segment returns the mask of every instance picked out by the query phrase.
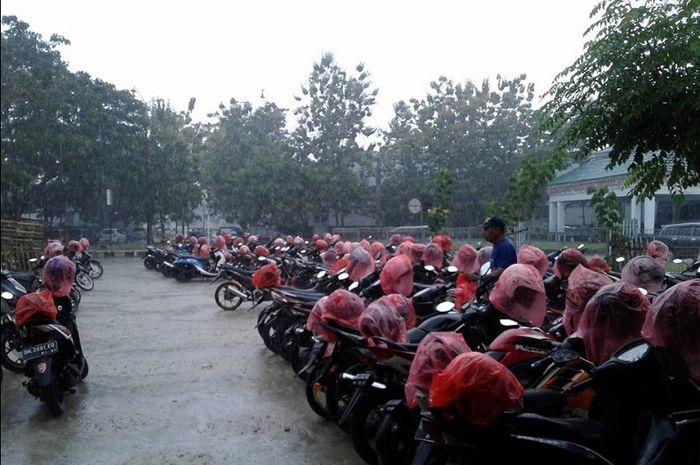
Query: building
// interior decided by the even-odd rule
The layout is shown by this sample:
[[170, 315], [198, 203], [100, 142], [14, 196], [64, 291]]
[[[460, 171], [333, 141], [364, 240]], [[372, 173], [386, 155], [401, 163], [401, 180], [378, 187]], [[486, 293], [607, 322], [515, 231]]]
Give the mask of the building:
[[633, 235], [653, 235], [665, 224], [700, 221], [700, 186], [694, 186], [686, 190], [683, 202], [679, 203], [673, 200], [667, 188], [660, 189], [654, 198], [641, 200], [630, 195], [630, 189], [623, 186], [628, 176], [628, 164], [617, 166], [611, 170], [605, 170], [609, 160], [610, 149], [595, 153], [580, 163], [562, 172], [548, 184], [547, 191], [549, 199], [549, 231], [553, 233], [562, 233], [571, 227], [597, 227], [596, 215], [590, 203], [592, 195], [588, 193], [589, 188], [597, 189], [606, 186], [617, 195], [620, 202], [620, 210], [624, 217], [628, 232]]

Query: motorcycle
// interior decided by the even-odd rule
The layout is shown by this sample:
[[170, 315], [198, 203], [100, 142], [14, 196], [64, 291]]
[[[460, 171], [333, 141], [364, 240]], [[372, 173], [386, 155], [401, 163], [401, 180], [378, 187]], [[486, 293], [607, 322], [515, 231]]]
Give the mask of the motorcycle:
[[0, 355], [0, 360], [4, 368], [16, 373], [21, 373], [24, 369], [24, 362], [21, 355], [22, 346], [20, 336], [15, 324], [15, 306], [18, 299], [27, 292], [26, 288], [11, 276], [9, 271], [2, 270], [2, 291], [0, 305], [1, 312], [0, 321], [0, 345], [2, 348]]
[[[87, 376], [89, 370], [87, 361], [79, 348], [79, 343], [73, 336], [67, 327], [45, 317], [34, 317], [20, 328], [22, 347], [22, 358], [25, 364], [24, 374], [28, 379], [23, 384], [30, 394], [44, 402], [53, 416], [59, 416], [63, 414], [65, 409], [64, 404], [65, 394], [74, 392], [74, 387]], [[70, 301], [57, 305], [57, 309], [62, 319], [70, 319], [77, 338], [77, 328], [70, 308]]]
[[76, 261], [79, 262], [83, 269], [86, 270], [89, 275], [92, 279], [99, 279], [103, 274], [103, 268], [100, 262], [92, 258], [91, 254], [85, 251], [80, 254], [76, 257]]
[[[568, 386], [562, 386], [561, 392], [541, 390], [525, 391], [522, 407], [506, 412], [490, 426], [477, 428], [439, 411], [424, 412], [415, 438], [421, 443], [414, 457], [413, 465], [447, 461], [451, 463], [472, 463], [575, 464], [617, 465], [690, 464], [699, 461], [697, 439], [700, 432], [700, 388], [690, 379], [685, 361], [662, 347], [654, 347], [644, 340], [636, 340], [623, 347], [608, 361], [596, 368], [584, 363], [581, 370], [584, 374]], [[595, 401], [587, 417], [554, 417], [537, 411], [545, 404], [565, 405], [565, 396], [576, 396], [590, 389], [595, 393]], [[555, 368], [565, 366], [577, 358], [577, 354], [563, 350], [552, 356]]]

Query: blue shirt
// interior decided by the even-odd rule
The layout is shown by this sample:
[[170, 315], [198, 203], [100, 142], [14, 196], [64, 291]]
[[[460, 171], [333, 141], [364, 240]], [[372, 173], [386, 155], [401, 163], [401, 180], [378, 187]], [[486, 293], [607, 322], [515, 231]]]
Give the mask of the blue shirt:
[[491, 264], [491, 270], [495, 270], [500, 268], [504, 269], [513, 264], [517, 263], [517, 255], [513, 245], [508, 239], [503, 239], [501, 242], [493, 246], [490, 262]]

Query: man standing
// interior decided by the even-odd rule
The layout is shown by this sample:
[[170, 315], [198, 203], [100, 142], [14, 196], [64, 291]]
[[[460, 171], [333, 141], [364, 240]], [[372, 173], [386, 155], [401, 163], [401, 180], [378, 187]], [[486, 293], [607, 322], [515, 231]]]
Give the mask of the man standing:
[[505, 223], [502, 219], [495, 217], [489, 217], [482, 224], [484, 231], [484, 239], [492, 243], [493, 247], [490, 263], [490, 272], [483, 278], [486, 280], [497, 280], [503, 271], [510, 265], [517, 263], [517, 256], [516, 251], [512, 243], [505, 238]]

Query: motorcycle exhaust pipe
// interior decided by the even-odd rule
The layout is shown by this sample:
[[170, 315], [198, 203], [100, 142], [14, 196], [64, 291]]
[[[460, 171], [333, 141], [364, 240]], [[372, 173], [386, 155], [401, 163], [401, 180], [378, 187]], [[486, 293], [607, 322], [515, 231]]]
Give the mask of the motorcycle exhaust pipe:
[[248, 297], [247, 295], [236, 288], [232, 286], [227, 286], [226, 289], [231, 292], [244, 299], [248, 299]]

